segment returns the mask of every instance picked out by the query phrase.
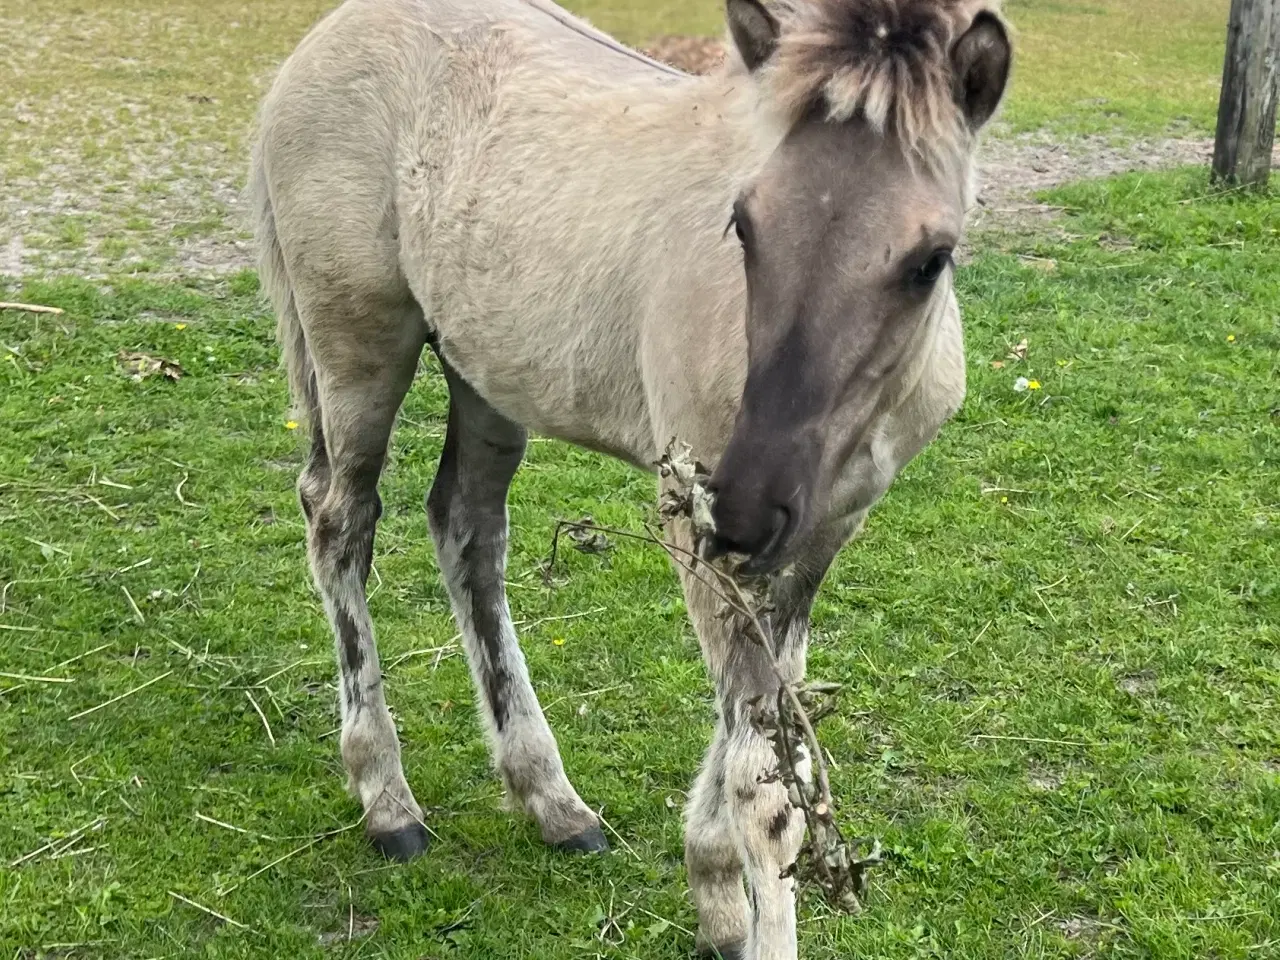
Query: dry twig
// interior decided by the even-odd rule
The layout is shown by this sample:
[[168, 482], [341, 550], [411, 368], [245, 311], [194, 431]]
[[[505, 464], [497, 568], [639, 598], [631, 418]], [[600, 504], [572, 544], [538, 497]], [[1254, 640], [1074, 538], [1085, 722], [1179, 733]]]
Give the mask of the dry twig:
[[[691, 457], [689, 447], [672, 442], [658, 464], [660, 475], [669, 482], [658, 507], [665, 525], [681, 519], [691, 525], [696, 550], [691, 551], [656, 535], [600, 526], [589, 520], [558, 522], [544, 576], [549, 584], [556, 561], [560, 534], [566, 530], [590, 530], [658, 545], [677, 565], [701, 581], [725, 605], [726, 613], [739, 619], [748, 637], [763, 650], [780, 687], [774, 700], [760, 699], [752, 704], [752, 723], [771, 743], [779, 766], [766, 777], [766, 782], [779, 781], [786, 787], [789, 802], [803, 813], [809, 835], [796, 863], [787, 868], [787, 874], [818, 884], [830, 904], [847, 913], [859, 913], [867, 884], [867, 869], [881, 860], [879, 841], [872, 841], [866, 855], [857, 855], [865, 840], [846, 841], [835, 821], [835, 804], [831, 794], [826, 755], [817, 738], [813, 724], [834, 710], [834, 697], [841, 685], [830, 683], [792, 683], [781, 668], [765, 619], [772, 607], [772, 579], [742, 576], [732, 558], [706, 559], [700, 547], [715, 530], [705, 468]], [[809, 777], [800, 771], [806, 760], [812, 761], [815, 776]]]
[[248, 931], [252, 929], [247, 925], [237, 921], [225, 915], [200, 904], [174, 891], [170, 890], [169, 895], [182, 902], [206, 914], [214, 917], [237, 928]]
[[28, 682], [51, 683], [75, 683], [74, 678], [67, 678], [33, 675], [24, 674], [22, 673], [0, 672], [0, 678], [18, 680]]
[[30, 852], [10, 862], [8, 866], [12, 869], [39, 856], [47, 851], [58, 848], [55, 853], [68, 849], [80, 840], [87, 831], [100, 829], [106, 822], [106, 818], [100, 817], [74, 830], [65, 837], [53, 840]]
[[304, 843], [294, 848], [235, 883], [220, 888], [215, 892], [219, 898], [223, 897], [281, 863], [327, 839], [347, 832], [361, 825], [366, 817], [363, 813], [359, 820], [346, 826], [320, 834], [310, 838]]
[[121, 588], [126, 598], [134, 616], [140, 625], [145, 625], [145, 617], [127, 587], [122, 584]]
[[276, 741], [268, 721], [264, 713], [250, 691], [246, 689], [245, 693], [251, 705], [261, 720], [272, 747], [276, 747]]
[[64, 313], [63, 309], [44, 305], [32, 304], [17, 302], [0, 302], [0, 310], [13, 310], [34, 313], [43, 313], [56, 315], [60, 315]]
[[189, 478], [189, 473], [184, 472], [182, 479], [178, 483], [174, 491], [176, 498], [182, 506], [193, 507], [199, 506], [183, 498], [182, 490]]
[[143, 689], [170, 676], [174, 671], [170, 670], [162, 674], [102, 703], [70, 716], [68, 720], [75, 720], [91, 714], [137, 693]]

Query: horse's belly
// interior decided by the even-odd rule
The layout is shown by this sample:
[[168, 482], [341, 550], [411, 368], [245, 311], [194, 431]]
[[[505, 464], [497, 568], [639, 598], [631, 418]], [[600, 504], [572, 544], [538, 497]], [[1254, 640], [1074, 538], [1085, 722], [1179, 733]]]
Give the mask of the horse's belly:
[[638, 377], [630, 373], [624, 352], [608, 341], [584, 345], [576, 342], [554, 319], [526, 315], [527, 326], [517, 332], [504, 308], [491, 308], [480, 313], [455, 309], [450, 315], [438, 317], [437, 333], [442, 356], [477, 392], [506, 417], [537, 433], [618, 457], [641, 467], [655, 460], [644, 392]]
[[638, 358], [638, 322], [635, 315], [644, 297], [617, 237], [593, 243], [586, 228], [595, 222], [578, 215], [572, 206], [552, 204], [551, 191], [530, 182], [520, 149], [495, 150], [496, 135], [481, 123], [481, 132], [453, 141], [431, 127], [451, 125], [443, 112], [428, 122], [417, 151], [432, 156], [422, 178], [407, 177], [400, 187], [402, 268], [447, 361], [498, 411], [532, 431], [598, 450], [644, 465], [656, 459]]

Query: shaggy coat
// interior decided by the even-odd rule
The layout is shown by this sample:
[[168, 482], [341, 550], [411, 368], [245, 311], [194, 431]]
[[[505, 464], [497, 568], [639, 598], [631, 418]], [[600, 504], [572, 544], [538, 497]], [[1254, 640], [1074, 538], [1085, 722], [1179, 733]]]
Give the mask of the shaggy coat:
[[[572, 789], [529, 680], [504, 593], [507, 488], [531, 431], [606, 452], [648, 470], [674, 437], [716, 468], [717, 518], [726, 549], [740, 549], [780, 578], [771, 629], [788, 677], [803, 677], [810, 603], [828, 565], [902, 467], [926, 445], [964, 397], [964, 357], [949, 260], [968, 206], [975, 134], [998, 104], [1008, 69], [1008, 40], [990, 3], [963, 0], [728, 0], [734, 56], [715, 76], [689, 78], [631, 52], [544, 0], [348, 0], [312, 31], [285, 64], [263, 105], [251, 176], [263, 280], [274, 302], [292, 391], [311, 425], [311, 455], [299, 483], [312, 569], [336, 638], [341, 677], [342, 756], [373, 842], [390, 857], [409, 858], [426, 848], [423, 817], [403, 774], [394, 724], [387, 709], [365, 592], [380, 504], [376, 488], [397, 411], [428, 343], [439, 356], [451, 393], [447, 441], [426, 508], [443, 578], [459, 623], [497, 767], [513, 801], [537, 820], [546, 841], [572, 850], [606, 848], [596, 816]], [[702, 949], [759, 960], [797, 956], [793, 881], [781, 875], [794, 858], [804, 824], [769, 775], [772, 750], [744, 719], [751, 699], [777, 691], [777, 679], [698, 580], [684, 575], [689, 608], [718, 697], [718, 731], [689, 800], [686, 854]]]

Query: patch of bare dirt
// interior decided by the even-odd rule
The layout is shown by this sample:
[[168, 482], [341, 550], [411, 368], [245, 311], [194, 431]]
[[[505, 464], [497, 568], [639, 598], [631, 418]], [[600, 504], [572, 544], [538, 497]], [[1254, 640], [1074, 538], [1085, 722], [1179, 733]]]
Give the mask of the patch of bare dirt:
[[[89, 278], [134, 272], [155, 276], [220, 277], [253, 264], [253, 252], [241, 196], [250, 115], [279, 59], [275, 49], [260, 52], [253, 69], [234, 73], [232, 84], [215, 52], [202, 55], [211, 58], [206, 83], [176, 89], [142, 75], [117, 89], [95, 89], [86, 97], [69, 97], [57, 72], [36, 70], [42, 60], [24, 63], [29, 90], [0, 96], [0, 117], [11, 120], [0, 139], [0, 179], [8, 188], [0, 194], [0, 277], [70, 271]], [[1119, 144], [1099, 136], [1060, 141], [1041, 135], [991, 137], [983, 147], [981, 203], [970, 221], [974, 232], [1041, 233], [1058, 212], [1035, 201], [1035, 192], [1064, 182], [1124, 172], [1208, 162], [1212, 145], [1207, 140], [1149, 139]], [[706, 73], [724, 61], [724, 47], [720, 39], [664, 35], [647, 46], [646, 54], [692, 73]], [[60, 54], [59, 65], [100, 75], [106, 67], [140, 71], [145, 56], [113, 57], [79, 43]], [[45, 22], [8, 21], [7, 26], [22, 26], [31, 44], [56, 46], [67, 29], [118, 29], [102, 19], [87, 25], [54, 18]], [[124, 31], [126, 48], [146, 33], [141, 22]], [[195, 35], [186, 39], [192, 50], [204, 50]]]
[[320, 934], [317, 939], [320, 946], [325, 947], [335, 947], [343, 944], [347, 944], [373, 935], [379, 928], [380, 922], [376, 917], [359, 915], [352, 912], [348, 917], [343, 918], [343, 925], [339, 929]]
[[1042, 134], [1026, 134], [1013, 137], [988, 137], [980, 149], [980, 205], [971, 218], [971, 229], [1034, 227], [1059, 211], [1034, 200], [1035, 193], [1071, 181], [1103, 177], [1132, 171], [1153, 170], [1189, 165], [1208, 165], [1214, 147], [1211, 139], [1140, 139], [1117, 144], [1104, 136], [1082, 136], [1058, 141]]
[[691, 74], [703, 74], [708, 73], [723, 62], [725, 55], [724, 47], [721, 41], [713, 38], [667, 35], [658, 38], [642, 50], [646, 55]]
[[1154, 671], [1144, 670], [1125, 675], [1119, 678], [1118, 685], [1123, 691], [1131, 696], [1139, 697], [1150, 696], [1157, 692], [1158, 686], [1157, 677]]
[[1066, 919], [1057, 921], [1055, 926], [1066, 940], [1073, 942], [1079, 942], [1090, 947], [1094, 946], [1104, 937], [1108, 930], [1118, 929], [1113, 925], [1103, 921], [1078, 915]]
[[1063, 775], [1056, 771], [1038, 766], [1034, 766], [1028, 771], [1027, 780], [1033, 790], [1043, 793], [1050, 793], [1059, 790], [1065, 782]]
[[[980, 206], [971, 218], [971, 229], [1035, 229], [1058, 211], [1034, 200], [1035, 193], [1070, 181], [1096, 178], [1134, 171], [1162, 169], [1187, 165], [1208, 165], [1214, 147], [1211, 139], [1153, 138], [1117, 143], [1104, 136], [1085, 136], [1059, 141], [1039, 133], [1012, 137], [991, 137], [983, 144], [980, 156], [981, 179]], [[664, 35], [645, 48], [645, 54], [690, 73], [707, 73], [724, 60], [723, 43], [718, 39]], [[1276, 161], [1280, 165], [1280, 145]]]

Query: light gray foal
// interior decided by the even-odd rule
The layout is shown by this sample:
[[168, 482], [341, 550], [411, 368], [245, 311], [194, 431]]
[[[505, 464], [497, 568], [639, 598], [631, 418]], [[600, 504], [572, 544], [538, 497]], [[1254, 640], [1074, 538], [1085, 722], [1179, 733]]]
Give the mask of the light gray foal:
[[[717, 75], [692, 79], [641, 58], [544, 0], [349, 0], [315, 28], [285, 65], [264, 104], [252, 173], [263, 278], [274, 300], [293, 393], [311, 421], [311, 455], [299, 482], [312, 568], [335, 634], [341, 674], [342, 756], [373, 842], [389, 858], [411, 858], [427, 846], [420, 810], [404, 777], [364, 592], [380, 505], [377, 488], [395, 418], [427, 343], [440, 357], [451, 395], [446, 444], [426, 508], [440, 566], [462, 634], [498, 770], [511, 796], [538, 822], [545, 841], [570, 850], [606, 850], [598, 819], [572, 788], [528, 677], [504, 593], [507, 491], [531, 430], [611, 453], [647, 470], [674, 437], [714, 466], [716, 549], [746, 554], [753, 569], [776, 576], [779, 605], [768, 626], [789, 679], [803, 677], [811, 601], [830, 563], [904, 464], [927, 444], [964, 397], [964, 365], [951, 262], [969, 204], [976, 135], [1002, 99], [1011, 57], [1007, 34], [990, 0], [727, 0], [733, 56]], [[702, 951], [753, 960], [793, 960], [797, 951], [793, 880], [781, 876], [800, 846], [803, 822], [772, 778], [773, 751], [747, 720], [751, 700], [778, 688], [764, 657], [698, 582], [682, 573], [689, 608], [718, 698], [717, 732], [687, 806], [686, 856]]]

